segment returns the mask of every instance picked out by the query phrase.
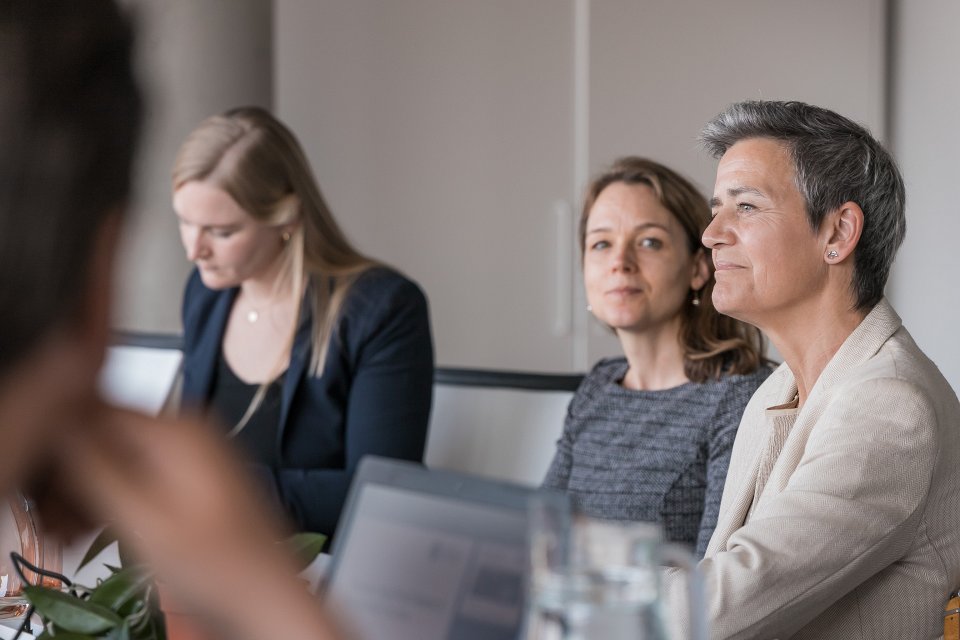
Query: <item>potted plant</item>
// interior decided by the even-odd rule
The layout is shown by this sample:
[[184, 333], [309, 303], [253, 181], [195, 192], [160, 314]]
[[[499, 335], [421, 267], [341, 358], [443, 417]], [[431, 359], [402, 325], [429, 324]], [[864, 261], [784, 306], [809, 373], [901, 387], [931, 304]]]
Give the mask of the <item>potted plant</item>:
[[[120, 548], [121, 567], [107, 566], [112, 574], [92, 588], [71, 582], [66, 576], [37, 567], [15, 552], [10, 555], [25, 584], [29, 584], [24, 569], [60, 582], [61, 588], [38, 585], [25, 586], [24, 594], [31, 605], [15, 638], [28, 626], [33, 613], [40, 617], [44, 629], [37, 640], [197, 640], [208, 637], [190, 613], [170, 609], [170, 601], [156, 583], [151, 572], [144, 566], [131, 563], [122, 544]], [[300, 533], [285, 541], [299, 559], [303, 567], [308, 566], [320, 552], [326, 539], [322, 534]], [[100, 555], [102, 551], [116, 540], [109, 530], [104, 530], [93, 542], [78, 566], [78, 570]]]

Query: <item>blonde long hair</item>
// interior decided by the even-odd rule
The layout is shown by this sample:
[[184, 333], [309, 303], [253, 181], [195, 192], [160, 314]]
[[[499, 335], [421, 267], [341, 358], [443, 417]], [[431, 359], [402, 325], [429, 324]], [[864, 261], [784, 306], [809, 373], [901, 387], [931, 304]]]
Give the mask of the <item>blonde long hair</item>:
[[[287, 244], [286, 276], [290, 276], [294, 291], [302, 291], [305, 284], [307, 293], [303, 302], [310, 305], [312, 313], [310, 373], [318, 376], [322, 371], [342, 308], [352, 286], [360, 274], [380, 263], [363, 255], [353, 247], [335, 220], [320, 191], [305, 153], [292, 132], [265, 109], [257, 107], [240, 107], [206, 119], [186, 138], [177, 155], [172, 172], [172, 184], [174, 192], [189, 181], [202, 181], [224, 190], [253, 218], [266, 224], [281, 225], [298, 221]], [[290, 336], [291, 346], [296, 330], [295, 326]]]

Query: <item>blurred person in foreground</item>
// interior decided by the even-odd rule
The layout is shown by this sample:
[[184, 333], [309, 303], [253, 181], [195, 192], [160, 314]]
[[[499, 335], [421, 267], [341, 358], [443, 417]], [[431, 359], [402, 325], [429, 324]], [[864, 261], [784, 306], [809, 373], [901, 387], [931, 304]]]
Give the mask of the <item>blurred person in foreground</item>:
[[[284, 638], [332, 638], [331, 629], [278, 541], [284, 536], [215, 432], [200, 422], [157, 420], [106, 406], [97, 395], [96, 380], [107, 343], [113, 261], [129, 191], [131, 159], [139, 122], [140, 98], [130, 70], [130, 34], [116, 7], [107, 0], [9, 0], [0, 6], [0, 267], [0, 309], [0, 426], [3, 442], [0, 481], [4, 490], [32, 481], [42, 469], [47, 489], [75, 511], [100, 520], [109, 518], [177, 596], [211, 618], [224, 637], [254, 639], [276, 637], [278, 620], [284, 620]], [[66, 525], [67, 513], [47, 510], [47, 522]]]
[[760, 387], [746, 408], [735, 442], [716, 529], [700, 566], [706, 578], [711, 638], [923, 639], [940, 637], [944, 601], [960, 582], [960, 409], [954, 390], [917, 346], [884, 296], [884, 285], [905, 232], [904, 183], [892, 157], [863, 127], [832, 111], [798, 102], [743, 102], [730, 107], [705, 126], [700, 140], [719, 161], [712, 202], [713, 220], [702, 236], [717, 269], [713, 300], [718, 310], [761, 328], [784, 357], [784, 364]]
[[588, 186], [579, 224], [583, 274], [590, 311], [616, 334], [625, 356], [601, 360], [583, 381], [570, 404], [556, 453], [543, 485], [568, 492], [576, 508], [590, 516], [615, 520], [656, 522], [662, 525], [666, 539], [691, 546], [701, 558], [714, 529], [733, 442], [744, 407], [771, 370], [763, 357], [760, 331], [715, 311], [710, 296], [714, 285], [713, 266], [699, 240], [711, 217], [706, 198], [687, 180], [669, 168], [645, 158], [625, 156], [597, 176]]

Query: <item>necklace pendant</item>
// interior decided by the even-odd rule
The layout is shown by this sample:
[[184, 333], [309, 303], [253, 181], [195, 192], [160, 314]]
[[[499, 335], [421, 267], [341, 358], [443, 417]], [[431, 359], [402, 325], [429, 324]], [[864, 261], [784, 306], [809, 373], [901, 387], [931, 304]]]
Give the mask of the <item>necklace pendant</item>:
[[256, 323], [259, 318], [259, 313], [255, 310], [251, 310], [247, 312], [246, 318], [249, 323]]

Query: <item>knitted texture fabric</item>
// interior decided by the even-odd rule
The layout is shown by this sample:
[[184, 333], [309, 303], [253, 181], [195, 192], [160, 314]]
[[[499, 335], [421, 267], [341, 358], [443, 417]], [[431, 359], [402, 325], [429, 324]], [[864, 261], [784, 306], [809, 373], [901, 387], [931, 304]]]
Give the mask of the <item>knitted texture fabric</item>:
[[583, 381], [569, 405], [562, 436], [544, 482], [544, 487], [567, 491], [577, 509], [589, 516], [606, 519], [662, 523], [665, 539], [689, 545], [702, 557], [715, 527], [733, 442], [744, 408], [754, 392], [772, 371], [764, 367], [749, 375], [731, 375], [703, 383], [688, 383], [665, 390], [641, 391], [625, 389], [621, 384], [629, 365], [625, 358], [602, 359]]

